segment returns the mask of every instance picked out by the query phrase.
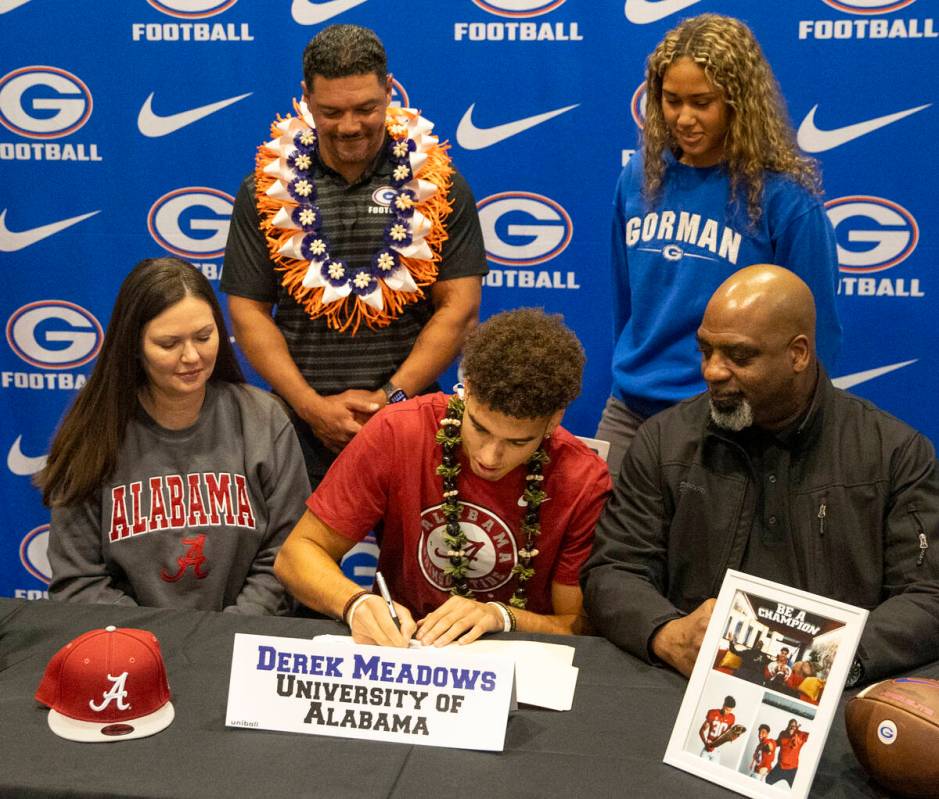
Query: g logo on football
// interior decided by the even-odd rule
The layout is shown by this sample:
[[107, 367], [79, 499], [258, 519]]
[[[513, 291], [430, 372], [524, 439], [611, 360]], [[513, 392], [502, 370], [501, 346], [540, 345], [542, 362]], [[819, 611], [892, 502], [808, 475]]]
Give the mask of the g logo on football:
[[22, 540], [19, 549], [20, 560], [26, 571], [38, 580], [48, 585], [51, 581], [51, 568], [49, 564], [47, 552], [49, 533], [49, 524], [44, 524], [28, 532]]
[[[840, 272], [864, 274], [887, 270], [903, 262], [915, 249], [919, 239], [919, 230], [916, 220], [909, 211], [899, 204], [880, 197], [859, 195], [838, 198], [825, 203], [828, 216], [838, 238], [838, 257]], [[867, 245], [857, 249], [843, 246], [842, 242], [854, 244]]]
[[148, 230], [155, 241], [163, 248], [182, 257], [197, 260], [223, 256], [227, 238], [234, 198], [230, 195], [212, 188], [200, 187], [185, 187], [165, 194], [154, 203], [148, 214]]
[[93, 105], [92, 95], [86, 84], [73, 74], [65, 70], [48, 66], [30, 66], [15, 70], [0, 78], [0, 122], [15, 134], [36, 139], [54, 139], [70, 135], [82, 127], [91, 116]]
[[212, 16], [222, 13], [234, 5], [238, 0], [148, 0], [149, 4], [160, 12], [174, 17], [186, 19], [198, 19]]
[[78, 367], [92, 360], [99, 352], [103, 339], [102, 327], [94, 315], [79, 305], [61, 300], [44, 300], [22, 306], [11, 314], [6, 327], [6, 338], [12, 350], [24, 361], [35, 367], [50, 369], [69, 369]]
[[474, 4], [483, 10], [495, 15], [512, 18], [527, 18], [542, 15], [554, 10], [563, 4], [566, 0], [473, 0]]
[[840, 11], [861, 15], [876, 15], [888, 13], [901, 9], [912, 4], [916, 0], [823, 0], [827, 5]]
[[894, 722], [886, 718], [878, 727], [877, 734], [879, 740], [886, 745], [892, 745], [897, 740], [897, 728]]
[[488, 258], [496, 263], [520, 267], [541, 264], [558, 256], [570, 243], [573, 230], [572, 220], [564, 208], [554, 200], [534, 193], [513, 191], [492, 195], [480, 201], [477, 207]]

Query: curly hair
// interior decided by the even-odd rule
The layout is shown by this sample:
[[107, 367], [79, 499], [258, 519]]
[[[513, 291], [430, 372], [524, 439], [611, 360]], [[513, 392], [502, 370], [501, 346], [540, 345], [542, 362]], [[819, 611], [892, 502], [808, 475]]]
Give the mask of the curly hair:
[[462, 365], [465, 378], [470, 385], [473, 397], [493, 410], [518, 419], [535, 419], [549, 416], [567, 407], [580, 393], [585, 354], [577, 337], [564, 323], [561, 314], [547, 314], [539, 308], [521, 308], [496, 314], [473, 331], [465, 341]]
[[374, 73], [380, 82], [384, 82], [387, 75], [387, 55], [382, 43], [372, 29], [348, 24], [338, 24], [326, 27], [310, 40], [303, 53], [303, 74], [307, 90], [312, 91], [315, 74], [330, 79]]
[[714, 14], [704, 14], [683, 21], [668, 33], [648, 58], [646, 72], [646, 118], [643, 132], [644, 160], [644, 195], [652, 203], [661, 191], [666, 165], [663, 157], [666, 147], [679, 156], [681, 151], [668, 130], [662, 109], [663, 79], [668, 68], [681, 58], [689, 58], [701, 67], [710, 83], [720, 91], [727, 106], [727, 128], [724, 144], [724, 164], [730, 176], [731, 201], [736, 203], [744, 192], [750, 224], [754, 225], [760, 219], [765, 171], [783, 173], [814, 194], [821, 194], [821, 179], [817, 161], [799, 152], [780, 90], [771, 68], [751, 30], [741, 20]]

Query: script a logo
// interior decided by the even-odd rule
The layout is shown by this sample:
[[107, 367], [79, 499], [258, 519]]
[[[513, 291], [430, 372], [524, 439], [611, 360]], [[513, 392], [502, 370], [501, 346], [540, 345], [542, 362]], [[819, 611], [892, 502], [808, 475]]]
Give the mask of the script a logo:
[[91, 94], [86, 84], [73, 74], [62, 69], [46, 66], [30, 66], [15, 70], [0, 78], [0, 123], [16, 134], [35, 139], [53, 139], [67, 136], [81, 128], [92, 114], [93, 102]]
[[573, 224], [569, 215], [561, 205], [548, 197], [528, 192], [511, 191], [492, 195], [477, 203], [478, 212], [488, 258], [497, 263], [512, 266], [530, 266], [543, 263], [554, 258], [566, 249], [572, 238]]
[[151, 6], [162, 13], [178, 18], [189, 19], [197, 19], [209, 17], [222, 13], [234, 5], [238, 0], [147, 0]]
[[[906, 259], [916, 248], [919, 238], [919, 230], [916, 220], [909, 211], [897, 203], [879, 197], [858, 195], [829, 200], [825, 205], [829, 218], [838, 238], [838, 259], [841, 272], [856, 274], [872, 273], [890, 269]], [[843, 245], [843, 241], [853, 244], [869, 245], [857, 250]]]
[[849, 13], [863, 15], [875, 15], [889, 13], [903, 8], [912, 4], [916, 0], [823, 0], [826, 4], [835, 9]]
[[[148, 228], [151, 235], [160, 246], [172, 253], [191, 259], [201, 259], [219, 257], [223, 254], [227, 238], [234, 198], [224, 192], [204, 187], [186, 187], [166, 193], [154, 203], [148, 214]], [[206, 212], [216, 214], [210, 217]]]
[[12, 313], [6, 327], [6, 337], [11, 348], [22, 360], [36, 367], [50, 369], [69, 369], [78, 367], [92, 360], [99, 352], [103, 339], [103, 332], [100, 323], [89, 311], [73, 303], [61, 300], [43, 300], [24, 305]]
[[640, 129], [644, 128], [646, 116], [647, 95], [645, 80], [636, 87], [636, 89], [632, 96], [630, 105], [633, 118], [636, 124]]
[[471, 0], [474, 4], [483, 10], [495, 15], [512, 18], [526, 18], [543, 15], [561, 6], [566, 0]]
[[49, 532], [49, 524], [44, 524], [28, 532], [22, 540], [19, 549], [20, 560], [26, 571], [38, 580], [48, 585], [51, 581], [51, 569], [47, 555]]
[[127, 697], [126, 682], [129, 672], [126, 671], [117, 676], [107, 675], [107, 679], [112, 683], [111, 688], [103, 693], [101, 703], [95, 703], [94, 700], [89, 700], [88, 704], [93, 711], [98, 712], [105, 710], [111, 702], [115, 702], [117, 709], [122, 710], [130, 709], [131, 705], [125, 701]]

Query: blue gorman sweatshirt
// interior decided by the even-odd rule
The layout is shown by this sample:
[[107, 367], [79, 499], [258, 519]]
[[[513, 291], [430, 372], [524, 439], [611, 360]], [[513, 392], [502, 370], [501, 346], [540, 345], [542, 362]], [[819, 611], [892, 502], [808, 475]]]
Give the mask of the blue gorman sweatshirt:
[[835, 305], [838, 272], [835, 236], [821, 201], [786, 176], [768, 172], [765, 176], [761, 218], [751, 230], [744, 197], [731, 205], [728, 173], [721, 165], [700, 168], [679, 164], [669, 153], [661, 197], [650, 208], [642, 196], [642, 154], [635, 155], [623, 170], [615, 190], [612, 244], [614, 315], [613, 395], [637, 413], [647, 417], [705, 389], [695, 335], [710, 296], [727, 277], [744, 266], [770, 262], [791, 269], [805, 281], [815, 296], [817, 315], [817, 351], [825, 367], [830, 371], [840, 347], [842, 332]]

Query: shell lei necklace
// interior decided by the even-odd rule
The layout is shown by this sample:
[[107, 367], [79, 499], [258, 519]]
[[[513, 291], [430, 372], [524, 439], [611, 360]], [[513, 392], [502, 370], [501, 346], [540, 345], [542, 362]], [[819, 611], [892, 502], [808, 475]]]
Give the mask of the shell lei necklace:
[[[450, 564], [444, 571], [452, 580], [451, 594], [466, 597], [471, 595], [466, 575], [471, 564], [465, 552], [468, 540], [460, 524], [461, 507], [457, 479], [461, 469], [458, 453], [462, 440], [460, 433], [464, 411], [464, 401], [455, 394], [449, 399], [446, 414], [441, 420], [435, 439], [443, 448], [442, 464], [435, 469], [443, 481], [443, 502], [441, 509], [446, 521], [444, 540], [449, 548], [447, 554]], [[538, 448], [528, 459], [523, 498], [526, 504], [521, 529], [525, 537], [525, 546], [518, 551], [519, 561], [512, 569], [518, 583], [508, 604], [523, 610], [527, 604], [527, 584], [536, 574], [532, 564], [539, 551], [533, 546], [540, 531], [540, 507], [548, 497], [541, 488], [544, 479], [543, 468], [551, 460], [540, 444]]]

